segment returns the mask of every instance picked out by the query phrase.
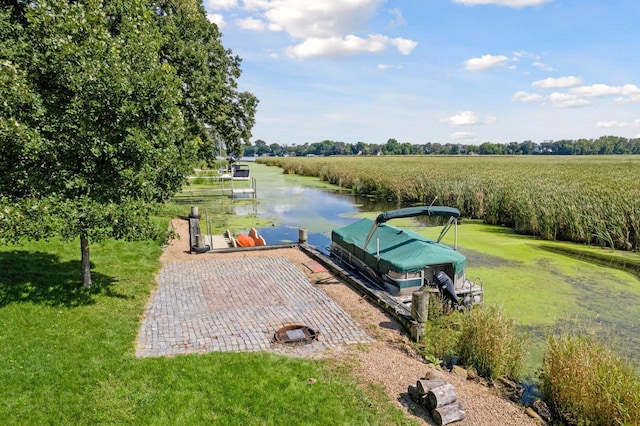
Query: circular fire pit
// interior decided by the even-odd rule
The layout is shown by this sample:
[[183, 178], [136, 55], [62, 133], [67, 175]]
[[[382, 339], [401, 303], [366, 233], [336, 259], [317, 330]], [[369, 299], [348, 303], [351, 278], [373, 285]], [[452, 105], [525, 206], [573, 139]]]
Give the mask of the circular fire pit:
[[292, 344], [309, 344], [316, 340], [319, 334], [319, 332], [305, 325], [296, 324], [292, 325], [286, 325], [276, 331], [273, 340], [274, 343]]

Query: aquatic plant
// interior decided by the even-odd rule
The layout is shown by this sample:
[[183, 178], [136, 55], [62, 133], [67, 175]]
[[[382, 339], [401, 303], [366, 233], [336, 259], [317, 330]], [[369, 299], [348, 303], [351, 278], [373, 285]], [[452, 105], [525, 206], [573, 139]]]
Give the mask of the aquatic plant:
[[632, 365], [614, 353], [609, 347], [589, 336], [565, 334], [547, 337], [547, 350], [539, 376], [539, 386], [543, 397], [554, 411], [567, 423], [573, 425], [606, 424], [613, 425], [640, 424], [640, 378]]
[[459, 208], [465, 217], [481, 219], [486, 223], [510, 226], [520, 233], [539, 236], [545, 239], [570, 241], [626, 250], [640, 250], [640, 188], [637, 184], [640, 179], [640, 158], [629, 156], [591, 156], [587, 157], [545, 156], [481, 157], [465, 156], [386, 156], [382, 157], [356, 157], [266, 158], [259, 161], [284, 168], [285, 172], [317, 177], [351, 190], [355, 193], [371, 195], [398, 203], [429, 203], [437, 199], [437, 204]]
[[462, 318], [457, 348], [460, 362], [465, 365], [473, 366], [481, 376], [493, 379], [504, 376], [514, 379], [519, 379], [525, 364], [528, 343], [526, 338], [517, 328], [517, 324], [514, 319], [506, 317], [501, 309], [493, 305], [474, 308]]

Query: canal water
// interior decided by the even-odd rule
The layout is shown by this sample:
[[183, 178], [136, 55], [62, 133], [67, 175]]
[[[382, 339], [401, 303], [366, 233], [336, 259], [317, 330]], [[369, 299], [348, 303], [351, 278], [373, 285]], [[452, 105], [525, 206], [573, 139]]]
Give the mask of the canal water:
[[252, 174], [256, 179], [256, 202], [244, 203], [235, 207], [235, 213], [241, 215], [254, 214], [261, 218], [273, 219], [273, 226], [257, 227], [258, 232], [270, 244], [298, 242], [300, 228], [307, 230], [308, 243], [325, 252], [330, 244], [331, 229], [347, 225], [359, 219], [357, 215], [363, 212], [381, 211], [396, 207], [388, 204], [377, 202], [369, 198], [356, 196], [345, 190], [337, 190], [321, 183], [317, 178], [305, 177], [283, 174], [282, 169], [258, 164], [251, 164]]
[[[530, 374], [540, 365], [544, 351], [545, 336], [563, 329], [572, 330], [595, 335], [640, 365], [640, 279], [626, 272], [570, 258], [547, 250], [544, 246], [567, 243], [546, 242], [516, 234], [511, 229], [467, 222], [461, 229], [460, 250], [467, 258], [467, 278], [481, 277], [485, 288], [485, 303], [500, 305], [509, 317], [515, 318], [530, 335]], [[282, 169], [258, 164], [251, 164], [251, 173], [256, 179], [257, 199], [245, 199], [218, 205], [227, 213], [269, 220], [270, 225], [255, 227], [269, 244], [297, 242], [300, 228], [306, 229], [309, 243], [325, 253], [330, 245], [331, 229], [353, 223], [363, 214], [394, 209], [401, 206], [373, 201], [323, 183], [316, 178], [282, 174]], [[433, 238], [437, 237], [440, 227], [420, 231]], [[215, 212], [216, 204], [207, 203], [204, 207]]]

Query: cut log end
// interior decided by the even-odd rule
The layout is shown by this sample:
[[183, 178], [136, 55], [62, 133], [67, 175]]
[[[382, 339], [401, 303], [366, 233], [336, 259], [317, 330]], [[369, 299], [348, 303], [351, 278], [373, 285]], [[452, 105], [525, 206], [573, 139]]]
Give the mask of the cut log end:
[[462, 408], [461, 403], [454, 403], [438, 407], [431, 411], [431, 415], [435, 423], [440, 426], [446, 425], [452, 423], [466, 419], [466, 412]]
[[451, 404], [457, 401], [457, 393], [454, 386], [448, 383], [443, 385], [432, 389], [427, 392], [425, 399], [427, 404], [427, 408], [432, 410], [439, 407]]
[[416, 386], [418, 393], [422, 396], [427, 394], [431, 389], [439, 387], [445, 385], [447, 382], [443, 380], [431, 380], [421, 379], [417, 381]]

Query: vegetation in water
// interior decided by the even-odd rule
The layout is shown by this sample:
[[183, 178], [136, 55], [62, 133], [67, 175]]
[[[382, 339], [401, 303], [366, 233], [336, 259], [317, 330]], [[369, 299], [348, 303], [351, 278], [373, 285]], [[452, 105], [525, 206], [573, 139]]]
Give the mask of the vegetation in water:
[[543, 397], [554, 411], [569, 425], [632, 425], [640, 424], [640, 377], [632, 365], [617, 355], [613, 350], [592, 337], [568, 334], [550, 335], [547, 340], [547, 350], [539, 376], [539, 387]]
[[459, 357], [461, 364], [473, 366], [481, 376], [493, 379], [503, 376], [514, 379], [519, 379], [522, 373], [527, 355], [528, 342], [526, 338], [518, 328], [515, 320], [504, 315], [503, 310], [494, 305], [475, 308], [463, 317], [458, 344]]
[[459, 208], [464, 217], [482, 219], [485, 223], [508, 226], [523, 234], [536, 235], [548, 240], [562, 240], [626, 250], [638, 250], [640, 246], [640, 176], [640, 158], [627, 156], [605, 157], [523, 157], [389, 157], [353, 157], [267, 158], [259, 161], [284, 168], [285, 172], [318, 177], [334, 184], [351, 189], [354, 193], [368, 194], [400, 204], [408, 202], [435, 203]]
[[462, 365], [474, 368], [480, 376], [490, 379], [501, 377], [516, 379], [521, 377], [527, 356], [528, 341], [513, 319], [506, 316], [501, 309], [494, 305], [478, 306], [467, 312], [446, 312], [439, 298], [431, 297], [429, 303], [429, 319], [425, 325], [425, 336], [422, 343], [422, 353], [428, 359], [439, 359], [447, 365], [451, 359]]

